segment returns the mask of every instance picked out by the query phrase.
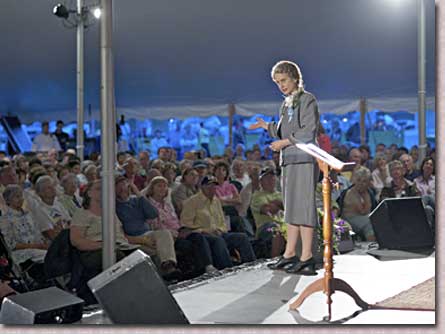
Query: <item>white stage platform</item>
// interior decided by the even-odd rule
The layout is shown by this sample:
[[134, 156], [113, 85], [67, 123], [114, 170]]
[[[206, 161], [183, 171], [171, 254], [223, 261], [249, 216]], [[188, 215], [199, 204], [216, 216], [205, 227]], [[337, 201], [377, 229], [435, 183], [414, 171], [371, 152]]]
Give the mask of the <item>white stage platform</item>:
[[[195, 284], [173, 288], [173, 295], [191, 324], [234, 324], [238, 325], [279, 324], [361, 324], [377, 325], [379, 324], [412, 325], [416, 324], [435, 325], [435, 311], [373, 310], [361, 311], [352, 298], [342, 292], [337, 292], [332, 295], [332, 318], [330, 323], [324, 319], [329, 314], [325, 295], [320, 291], [307, 298], [298, 311], [288, 311], [289, 306], [310, 283], [323, 276], [324, 269], [319, 270], [317, 276], [302, 276], [288, 274], [282, 271], [273, 271], [267, 268], [266, 263], [261, 263], [254, 266], [199, 282]], [[363, 245], [349, 254], [334, 256], [334, 277], [344, 280], [354, 289], [365, 302], [372, 304], [393, 296], [435, 276], [435, 256], [401, 260], [381, 261], [365, 253]], [[81, 324], [96, 324], [111, 323], [100, 311], [84, 315]]]

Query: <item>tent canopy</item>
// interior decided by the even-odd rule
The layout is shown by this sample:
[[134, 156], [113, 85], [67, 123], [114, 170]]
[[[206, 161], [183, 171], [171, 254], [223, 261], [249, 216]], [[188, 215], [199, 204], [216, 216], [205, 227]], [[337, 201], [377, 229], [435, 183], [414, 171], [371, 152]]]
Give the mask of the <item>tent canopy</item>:
[[[235, 104], [237, 113], [247, 116], [258, 113], [274, 115], [282, 98], [270, 76], [270, 69], [276, 61], [283, 59], [293, 60], [301, 66], [306, 88], [319, 99], [321, 112], [343, 113], [358, 109], [359, 97], [367, 97], [369, 109], [377, 108], [387, 111], [417, 111], [417, 1], [357, 0], [282, 0], [278, 2], [266, 0], [186, 0], [140, 0], [114, 1], [114, 36], [115, 88], [117, 112], [128, 117], [162, 119], [177, 117], [227, 115], [228, 104]], [[0, 93], [0, 113], [16, 114], [26, 123], [44, 118], [53, 119], [75, 120], [76, 100], [76, 29], [65, 29], [60, 19], [51, 14], [56, 1], [2, 0], [0, 6], [0, 27], [2, 34]], [[91, 118], [98, 118], [100, 105], [100, 60], [99, 23], [90, 26], [85, 33], [85, 106], [91, 105]], [[426, 0], [427, 42], [427, 109], [434, 110], [434, 55], [435, 27], [434, 0]], [[62, 2], [69, 8], [75, 9], [76, 1], [68, 0]], [[85, 0], [88, 6], [98, 1]]]

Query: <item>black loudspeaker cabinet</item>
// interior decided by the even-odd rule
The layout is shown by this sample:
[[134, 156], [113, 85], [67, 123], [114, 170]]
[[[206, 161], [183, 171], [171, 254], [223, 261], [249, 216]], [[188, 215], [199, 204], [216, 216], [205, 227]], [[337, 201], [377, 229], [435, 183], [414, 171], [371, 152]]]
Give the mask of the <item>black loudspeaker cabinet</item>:
[[103, 308], [105, 312], [111, 321], [116, 324], [188, 324], [189, 322], [178, 305], [157, 271], [156, 267], [148, 255], [141, 251], [137, 250], [95, 277], [88, 282], [88, 285]]
[[12, 295], [4, 298], [1, 308], [0, 315], [0, 323], [7, 325], [47, 324], [54, 324], [73, 323], [79, 321], [82, 317], [84, 301], [77, 297], [56, 287], [51, 287], [46, 289], [36, 290], [22, 294]]
[[378, 244], [380, 249], [411, 250], [433, 249], [434, 245], [434, 240], [431, 228], [427, 221], [423, 204], [420, 197], [407, 197], [405, 198], [388, 198], [381, 202], [369, 216], [372, 223]]

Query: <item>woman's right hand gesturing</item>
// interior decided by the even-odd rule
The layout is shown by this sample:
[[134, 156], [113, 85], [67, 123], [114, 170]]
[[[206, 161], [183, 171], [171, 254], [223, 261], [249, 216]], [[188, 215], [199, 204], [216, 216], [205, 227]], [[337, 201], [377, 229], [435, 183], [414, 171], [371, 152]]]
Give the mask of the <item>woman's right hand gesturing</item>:
[[259, 128], [263, 128], [263, 129], [267, 130], [268, 126], [268, 122], [267, 124], [262, 118], [256, 118], [257, 122], [253, 124], [252, 123], [249, 127], [250, 130], [254, 130]]

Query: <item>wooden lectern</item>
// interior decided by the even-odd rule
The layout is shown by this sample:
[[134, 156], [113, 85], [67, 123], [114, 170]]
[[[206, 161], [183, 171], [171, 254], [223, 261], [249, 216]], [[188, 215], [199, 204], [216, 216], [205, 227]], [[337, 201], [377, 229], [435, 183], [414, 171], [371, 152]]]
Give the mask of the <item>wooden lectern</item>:
[[331, 306], [332, 302], [331, 295], [336, 291], [341, 291], [352, 297], [358, 306], [365, 310], [370, 308], [370, 305], [362, 300], [349, 284], [342, 280], [334, 277], [333, 272], [333, 255], [332, 232], [331, 207], [331, 181], [329, 177], [329, 173], [331, 169], [338, 171], [351, 171], [354, 167], [356, 163], [344, 163], [329, 154], [315, 145], [299, 143], [295, 146], [317, 159], [320, 169], [323, 173], [324, 177], [322, 182], [323, 204], [323, 241], [324, 245], [323, 260], [324, 269], [325, 269], [324, 277], [317, 280], [312, 283], [304, 289], [296, 301], [289, 305], [289, 310], [296, 310], [304, 301], [307, 297], [316, 292], [323, 291], [327, 296], [328, 312], [328, 320], [331, 321]]

